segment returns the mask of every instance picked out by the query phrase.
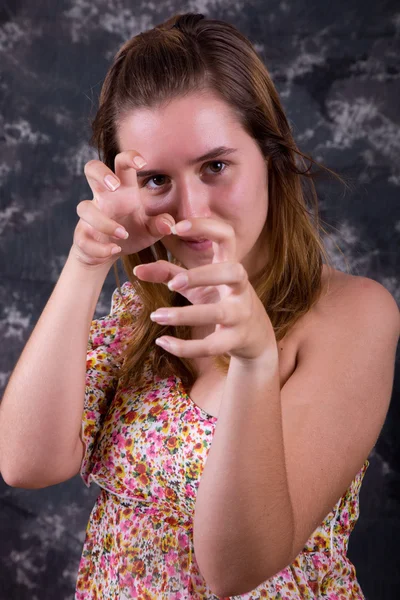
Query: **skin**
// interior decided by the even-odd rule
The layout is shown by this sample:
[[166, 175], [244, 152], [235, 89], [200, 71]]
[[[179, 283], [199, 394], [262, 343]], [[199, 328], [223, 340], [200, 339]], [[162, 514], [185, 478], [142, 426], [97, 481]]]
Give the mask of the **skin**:
[[[146, 213], [150, 216], [168, 212], [177, 222], [195, 217], [210, 218], [232, 225], [236, 240], [236, 261], [241, 262], [249, 275], [260, 268], [267, 259], [267, 249], [261, 235], [268, 214], [268, 173], [267, 162], [254, 139], [243, 129], [231, 107], [217, 96], [208, 91], [172, 100], [163, 107], [138, 109], [129, 113], [117, 126], [117, 136], [120, 152], [135, 149], [148, 163], [137, 172], [138, 184]], [[168, 251], [188, 269], [211, 263], [213, 255], [213, 248], [201, 252], [195, 251], [188, 247], [180, 236], [168, 235], [160, 241]], [[237, 148], [236, 152], [191, 165], [188, 162], [219, 146]], [[157, 174], [145, 178], [141, 177], [142, 170], [155, 170]], [[215, 327], [196, 328], [197, 334], [213, 331]]]
[[[166, 107], [157, 109], [139, 109], [131, 113], [118, 126], [119, 151], [134, 149], [147, 160], [146, 170], [156, 170], [158, 174], [146, 182], [137, 171], [138, 181], [147, 215], [154, 216], [163, 212], [171, 214], [176, 222], [193, 217], [213, 218], [230, 224], [235, 230], [238, 258], [249, 274], [255, 266], [259, 267], [260, 259], [266, 259], [265, 251], [260, 253], [262, 242], [259, 238], [267, 216], [268, 206], [267, 164], [255, 140], [244, 131], [229, 105], [209, 92], [172, 100]], [[209, 263], [212, 256], [212, 249], [202, 253], [192, 251], [177, 237], [169, 236], [162, 239], [163, 245], [187, 268]], [[237, 148], [237, 152], [225, 157], [213, 159], [212, 163], [201, 162], [189, 167], [187, 162], [213, 148], [222, 145]], [[232, 163], [225, 167], [220, 161]]]

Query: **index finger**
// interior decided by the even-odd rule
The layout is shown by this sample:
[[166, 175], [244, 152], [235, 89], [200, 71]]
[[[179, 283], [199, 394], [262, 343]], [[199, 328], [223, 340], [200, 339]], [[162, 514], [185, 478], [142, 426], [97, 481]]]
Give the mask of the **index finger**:
[[179, 236], [191, 238], [200, 237], [205, 238], [212, 241], [214, 254], [212, 263], [225, 262], [225, 261], [236, 262], [236, 239], [233, 227], [224, 222], [209, 218], [196, 217], [184, 220], [191, 223], [192, 227], [187, 231], [180, 233], [178, 223], [175, 227]]
[[[141, 168], [146, 164], [146, 161], [136, 150], [132, 149], [130, 150], [121, 152], [117, 154], [114, 161], [115, 169], [115, 173], [120, 180], [122, 185], [129, 187], [138, 187], [136, 171]], [[135, 164], [135, 160], [139, 160], [139, 162]]]

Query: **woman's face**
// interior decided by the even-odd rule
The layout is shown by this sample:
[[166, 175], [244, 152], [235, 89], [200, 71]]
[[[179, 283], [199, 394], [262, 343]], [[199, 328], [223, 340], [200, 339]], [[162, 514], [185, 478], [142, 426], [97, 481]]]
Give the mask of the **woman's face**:
[[[154, 109], [138, 109], [129, 114], [118, 126], [119, 151], [134, 149], [148, 161], [144, 169], [137, 172], [139, 188], [146, 214], [151, 217], [163, 213], [169, 213], [176, 222], [194, 217], [211, 218], [231, 225], [236, 235], [237, 262], [241, 262], [250, 276], [267, 262], [267, 250], [263, 241], [259, 238], [266, 220], [268, 209], [268, 197], [267, 164], [255, 140], [243, 130], [229, 105], [209, 92], [172, 100], [166, 107]], [[172, 235], [162, 238], [161, 242], [170, 253], [188, 269], [212, 262], [213, 252], [212, 247], [204, 251], [192, 250], [179, 236]], [[221, 146], [236, 150], [229, 153], [220, 152], [207, 160], [198, 158]], [[152, 175], [142, 176], [143, 170], [152, 171]]]

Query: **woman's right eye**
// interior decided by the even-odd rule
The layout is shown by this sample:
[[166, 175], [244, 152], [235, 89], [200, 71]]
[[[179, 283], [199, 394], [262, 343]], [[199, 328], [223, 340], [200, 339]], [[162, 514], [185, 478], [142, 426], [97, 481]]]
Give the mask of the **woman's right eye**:
[[[144, 180], [142, 188], [143, 187], [148, 187], [147, 185], [150, 181], [159, 179], [160, 178], [165, 178], [165, 176], [160, 174], [159, 175], [153, 176], [148, 178]], [[156, 187], [150, 187], [147, 189], [153, 189], [151, 190], [159, 189], [163, 184], [159, 185], [156, 185]]]

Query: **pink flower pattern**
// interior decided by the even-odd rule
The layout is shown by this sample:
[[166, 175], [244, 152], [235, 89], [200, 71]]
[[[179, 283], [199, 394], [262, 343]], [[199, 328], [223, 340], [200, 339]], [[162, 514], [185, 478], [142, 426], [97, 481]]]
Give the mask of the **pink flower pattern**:
[[[86, 449], [81, 468], [81, 477], [88, 488], [94, 481], [101, 489], [90, 516], [79, 567], [74, 600], [127, 600], [133, 598], [144, 600], [221, 599], [210, 590], [199, 569], [193, 548], [193, 518], [197, 490], [211, 443], [217, 419], [196, 405], [186, 393], [180, 379], [172, 375], [165, 379], [153, 375], [148, 359], [144, 365], [145, 384], [134, 389], [121, 389], [118, 382], [118, 369], [115, 363], [125, 337], [129, 332], [129, 317], [117, 289], [113, 292], [110, 315], [92, 321], [88, 344], [85, 399], [82, 423], [82, 438]], [[367, 459], [347, 490], [309, 539], [293, 563], [248, 593], [230, 597], [245, 600], [277, 599], [291, 600], [324, 598], [328, 600], [366, 600], [357, 580], [354, 566], [347, 557], [349, 536], [359, 518], [359, 491], [369, 462]], [[131, 283], [126, 281], [121, 288], [129, 309], [134, 316], [141, 307]]]

